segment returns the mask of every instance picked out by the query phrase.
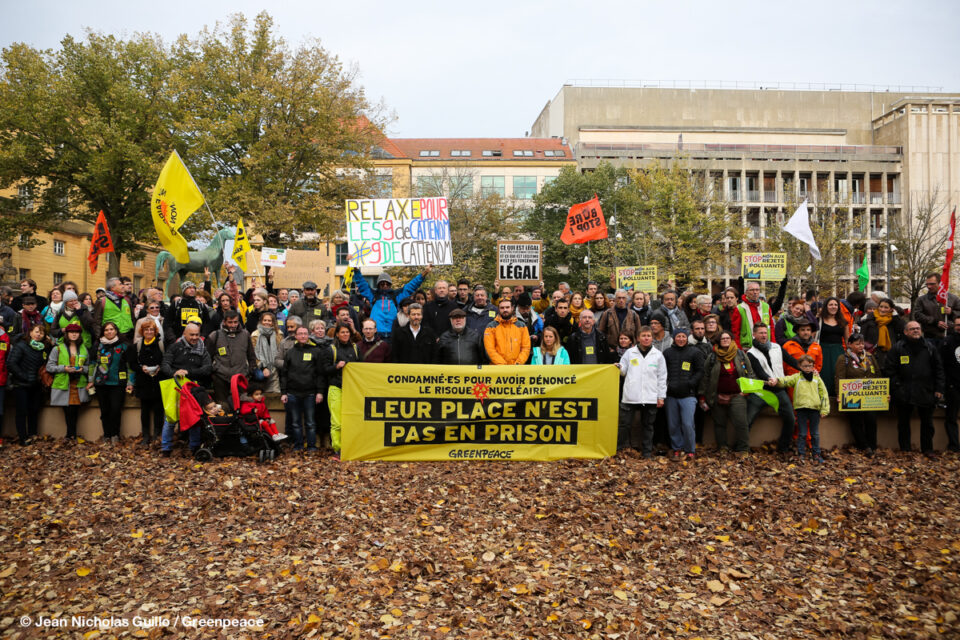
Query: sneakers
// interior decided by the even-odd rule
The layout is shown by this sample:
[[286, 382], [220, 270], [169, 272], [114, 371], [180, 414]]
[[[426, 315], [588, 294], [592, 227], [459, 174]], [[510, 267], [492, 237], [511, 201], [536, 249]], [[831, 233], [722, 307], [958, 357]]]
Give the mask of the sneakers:
[[674, 452], [673, 450], [671, 457], [672, 461], [677, 462], [679, 462], [683, 460], [683, 452], [679, 450], [675, 450]]
[[288, 438], [289, 437], [285, 434], [279, 433], [272, 435], [272, 440], [275, 442], [279, 442], [284, 440]]
[[693, 462], [695, 459], [695, 453], [689, 452], [688, 452], [685, 457], [686, 461], [689, 462]]
[[339, 453], [334, 453], [331, 457], [332, 460], [337, 461], [341, 461], [341, 459]]

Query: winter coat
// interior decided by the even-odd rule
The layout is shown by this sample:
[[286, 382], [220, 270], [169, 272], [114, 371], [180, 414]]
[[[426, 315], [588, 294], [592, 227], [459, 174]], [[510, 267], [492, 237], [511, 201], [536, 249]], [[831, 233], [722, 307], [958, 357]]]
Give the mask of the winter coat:
[[429, 325], [437, 336], [441, 335], [452, 328], [449, 318], [449, 313], [458, 308], [457, 304], [448, 298], [436, 299], [423, 306], [423, 324]]
[[938, 327], [939, 321], [945, 321], [948, 325], [952, 324], [954, 318], [960, 315], [960, 298], [953, 294], [948, 293], [946, 306], [937, 300], [935, 294], [927, 293], [917, 299], [912, 311], [912, 318], [920, 323], [923, 330], [924, 337], [931, 338], [944, 338], [944, 330]]
[[38, 383], [39, 368], [46, 365], [49, 347], [45, 346], [43, 350], [37, 350], [31, 347], [29, 338], [22, 337], [16, 340], [10, 350], [10, 354], [7, 361], [8, 377], [8, 387], [30, 386]]
[[0, 387], [6, 386], [8, 381], [8, 367], [7, 365], [11, 350], [11, 336], [4, 328], [0, 327]]
[[[572, 333], [570, 337], [567, 341], [566, 347], [570, 360], [571, 364], [582, 364], [583, 360], [586, 355], [583, 343], [583, 339], [585, 335], [582, 330], [578, 329]], [[616, 362], [616, 352], [610, 345], [604, 334], [595, 328], [593, 332], [597, 335], [596, 343], [598, 364], [611, 364]]]
[[940, 349], [940, 355], [944, 370], [946, 388], [955, 390], [960, 388], [960, 334], [951, 331], [943, 343]]
[[155, 339], [150, 345], [146, 344], [139, 337], [126, 353], [129, 367], [133, 374], [134, 382], [134, 395], [143, 400], [154, 400], [162, 398], [159, 383], [161, 376], [159, 368], [155, 375], [151, 376], [143, 371], [142, 366], [161, 366], [164, 358], [164, 349], [160, 338]]
[[515, 317], [505, 319], [499, 316], [496, 320], [489, 323], [484, 333], [483, 340], [486, 353], [491, 364], [498, 365], [507, 365], [526, 364], [529, 358], [531, 346], [529, 333], [523, 321]]
[[844, 379], [877, 378], [881, 376], [881, 370], [874, 356], [866, 352], [861, 357], [859, 367], [855, 366], [849, 354], [845, 353], [838, 357], [835, 366], [835, 375], [837, 396], [839, 397], [841, 388], [840, 381]]
[[[552, 365], [567, 365], [571, 364], [568, 352], [564, 347], [559, 346]], [[533, 365], [544, 365], [543, 351], [541, 347], [534, 347], [531, 363]]]
[[621, 397], [621, 402], [627, 404], [636, 404], [655, 405], [658, 401], [667, 397], [667, 385], [668, 375], [666, 362], [662, 353], [652, 346], [644, 357], [638, 346], [633, 346], [624, 353], [619, 362], [620, 374], [624, 379]]
[[[823, 367], [823, 352], [820, 344], [812, 341], [805, 350], [803, 346], [798, 339], [794, 339], [786, 341], [782, 348], [784, 352], [797, 361], [804, 355], [808, 355], [814, 359], [815, 370], [819, 372]], [[791, 375], [799, 371], [798, 367], [792, 366], [785, 356], [784, 370], [787, 375]]]
[[[718, 392], [718, 386], [722, 364], [714, 352], [707, 361], [705, 365], [705, 372], [701, 382], [700, 395], [704, 396], [707, 403], [712, 407], [716, 405]], [[754, 378], [756, 377], [749, 361], [746, 355], [743, 351], [738, 349], [737, 353], [734, 357], [733, 361], [739, 378]]]
[[183, 330], [191, 316], [198, 316], [201, 321], [201, 327], [207, 327], [211, 326], [209, 310], [203, 302], [195, 297], [183, 296], [176, 304], [169, 307], [164, 320], [164, 342], [169, 345], [182, 336]]
[[[66, 351], [62, 341], [52, 348], [47, 360], [46, 368], [48, 372], [54, 375], [54, 381], [51, 391], [50, 406], [68, 406], [70, 397], [69, 385], [72, 381], [76, 384], [80, 403], [87, 403], [90, 399], [86, 386], [93, 369], [93, 364], [90, 360], [89, 353], [85, 346], [81, 345], [78, 350], [77, 359], [81, 363], [76, 363], [72, 366], [79, 366], [84, 370], [78, 373], [67, 373], [66, 368], [70, 364], [61, 364], [61, 353]], [[63, 359], [65, 363], [69, 363], [69, 356], [65, 353]]]
[[702, 352], [693, 345], [686, 344], [682, 347], [674, 345], [666, 349], [663, 353], [663, 357], [666, 362], [668, 397], [683, 398], [695, 396], [698, 392], [704, 372], [705, 359]]
[[550, 326], [556, 329], [560, 337], [561, 344], [566, 345], [570, 337], [577, 328], [573, 316], [568, 314], [565, 318], [560, 318], [552, 306], [544, 314], [544, 322], [545, 326]]
[[596, 325], [597, 330], [605, 334], [611, 347], [616, 348], [618, 345], [619, 336], [622, 331], [627, 332], [635, 342], [638, 336], [640, 327], [640, 319], [636, 312], [629, 308], [626, 309], [626, 315], [622, 327], [615, 307], [603, 312]]
[[943, 393], [945, 386], [944, 372], [940, 357], [935, 348], [924, 339], [914, 340], [904, 339], [897, 343], [887, 354], [883, 367], [884, 376], [890, 378], [891, 395], [894, 401], [920, 407], [933, 407], [936, 403], [935, 392]]
[[391, 356], [394, 363], [423, 364], [432, 364], [436, 361], [437, 337], [431, 328], [422, 322], [419, 331], [415, 338], [409, 324], [403, 327], [397, 327], [392, 335]]
[[212, 367], [212, 375], [217, 379], [229, 381], [233, 375], [240, 374], [249, 376], [252, 368], [256, 366], [256, 359], [250, 336], [246, 329], [241, 328], [234, 332], [229, 332], [223, 327], [211, 333], [204, 343], [211, 357]]
[[794, 391], [792, 402], [794, 409], [806, 409], [817, 410], [823, 416], [828, 416], [830, 409], [830, 400], [826, 385], [820, 376], [815, 371], [812, 380], [808, 381], [804, 378], [802, 373], [796, 373], [779, 379], [779, 384], [786, 387], [792, 387]]
[[295, 343], [284, 355], [284, 361], [280, 371], [281, 393], [302, 396], [327, 392], [327, 372], [332, 356], [330, 349], [319, 347], [310, 342], [305, 344]]
[[[879, 338], [879, 326], [874, 312], [870, 312], [860, 320], [861, 332], [866, 343], [871, 347], [877, 345]], [[894, 313], [892, 320], [887, 326], [891, 341], [891, 347], [903, 339], [904, 329], [906, 323], [902, 315]]]
[[376, 339], [372, 342], [367, 343], [364, 339], [356, 343], [360, 356], [362, 362], [381, 363], [391, 362], [391, 345], [385, 340]]
[[466, 320], [466, 327], [476, 332], [478, 336], [482, 336], [490, 322], [495, 321], [498, 314], [496, 306], [489, 304], [481, 308], [476, 307], [472, 304], [469, 304], [463, 308], [467, 315]]
[[98, 341], [92, 355], [92, 363], [95, 367], [93, 381], [96, 386], [120, 386], [125, 387], [134, 383], [128, 363], [126, 353], [129, 345], [120, 338], [114, 343], [108, 345]]
[[398, 302], [410, 296], [420, 287], [424, 278], [423, 274], [418, 274], [400, 289], [372, 290], [365, 278], [356, 278], [357, 290], [359, 294], [368, 300], [371, 306], [370, 316], [377, 324], [377, 333], [391, 333], [393, 322], [396, 317]]
[[330, 346], [323, 349], [329, 353], [329, 360], [327, 361], [325, 373], [328, 380], [328, 386], [342, 388], [343, 384], [342, 378], [345, 367], [338, 369], [336, 365], [340, 362], [348, 364], [362, 361], [361, 360], [358, 349], [355, 343], [351, 343], [345, 346], [336, 339]]
[[437, 349], [437, 364], [466, 365], [473, 365], [482, 364], [484, 355], [484, 348], [479, 334], [466, 326], [463, 331], [458, 333], [452, 329], [443, 333], [438, 340]]
[[314, 319], [322, 319], [327, 311], [325, 307], [318, 297], [309, 300], [305, 297], [301, 297], [288, 309], [288, 317], [293, 316], [299, 316], [303, 322], [303, 326], [308, 326], [309, 322]]
[[175, 372], [182, 369], [187, 371], [187, 378], [204, 387], [209, 385], [212, 368], [212, 363], [210, 355], [206, 348], [202, 348], [199, 353], [194, 353], [191, 346], [181, 337], [168, 347], [166, 349], [160, 371], [160, 380], [174, 378]]

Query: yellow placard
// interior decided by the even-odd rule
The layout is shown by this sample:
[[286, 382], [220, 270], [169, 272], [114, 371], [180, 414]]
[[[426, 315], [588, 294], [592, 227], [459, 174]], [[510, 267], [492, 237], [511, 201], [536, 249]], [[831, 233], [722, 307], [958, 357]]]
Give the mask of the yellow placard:
[[343, 369], [342, 458], [346, 460], [367, 459], [404, 460], [551, 460], [569, 458], [601, 458], [616, 454], [618, 370], [610, 365], [512, 366], [458, 366], [424, 365], [413, 368], [403, 365], [360, 362]]
[[744, 280], [771, 281], [782, 281], [786, 276], [787, 253], [743, 253], [741, 260], [741, 270]]
[[304, 362], [308, 362], [312, 361], [312, 354], [310, 353], [304, 353], [302, 357], [302, 361]]
[[838, 405], [840, 411], [887, 411], [889, 407], [889, 378], [863, 378], [861, 379], [843, 379], [839, 380], [840, 392]]
[[185, 327], [189, 322], [191, 318], [195, 316], [199, 316], [199, 309], [191, 307], [181, 307], [180, 311], [181, 315], [181, 325]]
[[691, 369], [691, 362], [687, 361], [684, 361], [681, 367], [683, 371], [690, 371]]
[[227, 348], [222, 346], [218, 348], [218, 354], [224, 357], [227, 353]]
[[657, 265], [641, 266], [617, 267], [616, 274], [617, 288], [626, 290], [641, 291], [649, 293], [656, 293], [657, 289]]
[[901, 357], [900, 355], [900, 364], [904, 365], [909, 364], [910, 360], [910, 357], [906, 355], [902, 355]]

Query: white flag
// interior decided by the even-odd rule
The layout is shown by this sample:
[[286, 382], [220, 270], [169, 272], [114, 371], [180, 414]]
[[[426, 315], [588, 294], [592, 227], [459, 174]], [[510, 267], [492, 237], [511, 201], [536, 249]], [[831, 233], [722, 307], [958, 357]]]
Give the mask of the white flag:
[[819, 249], [816, 244], [809, 222], [809, 217], [806, 200], [805, 199], [782, 229], [799, 240], [809, 245], [810, 251], [813, 257], [817, 260], [821, 260], [821, 255]]

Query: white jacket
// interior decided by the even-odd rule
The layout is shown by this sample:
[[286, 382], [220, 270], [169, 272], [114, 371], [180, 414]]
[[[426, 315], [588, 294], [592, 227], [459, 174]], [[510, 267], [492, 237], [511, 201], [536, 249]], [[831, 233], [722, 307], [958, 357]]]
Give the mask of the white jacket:
[[645, 357], [635, 345], [624, 353], [619, 363], [621, 376], [625, 377], [622, 396], [622, 402], [629, 404], [656, 404], [658, 400], [666, 398], [667, 392], [667, 368], [665, 360], [662, 354], [656, 347], [652, 347]]
[[[776, 342], [771, 342], [769, 352], [770, 360], [768, 364], [767, 358], [754, 345], [747, 353], [751, 355], [760, 363], [766, 378], [781, 378], [785, 377], [783, 366], [783, 357], [781, 347]], [[761, 372], [755, 371], [754, 374], [760, 378]]]

